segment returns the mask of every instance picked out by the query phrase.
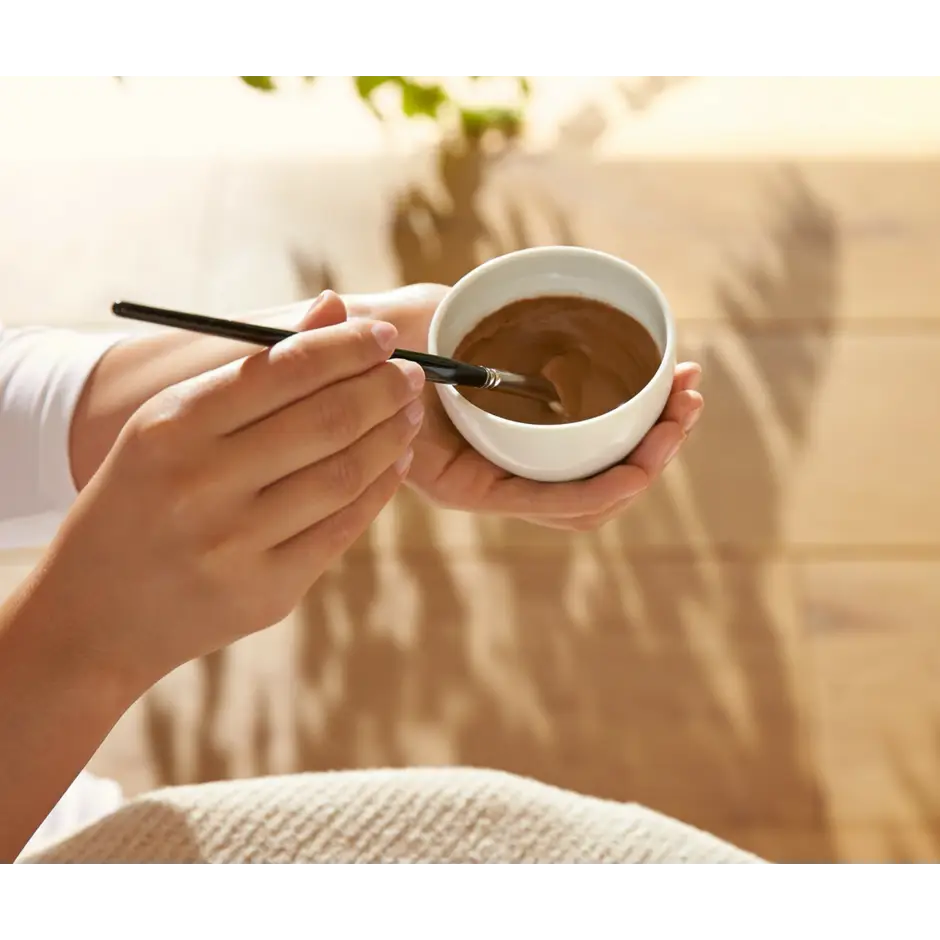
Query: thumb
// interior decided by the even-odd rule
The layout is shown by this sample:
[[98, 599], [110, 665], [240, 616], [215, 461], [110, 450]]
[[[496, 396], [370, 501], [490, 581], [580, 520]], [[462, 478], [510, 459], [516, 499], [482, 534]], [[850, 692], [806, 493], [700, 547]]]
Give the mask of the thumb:
[[298, 326], [299, 331], [312, 330], [328, 326], [337, 325], [346, 321], [347, 317], [346, 305], [340, 296], [331, 290], [326, 290], [315, 299], [307, 312], [301, 320]]

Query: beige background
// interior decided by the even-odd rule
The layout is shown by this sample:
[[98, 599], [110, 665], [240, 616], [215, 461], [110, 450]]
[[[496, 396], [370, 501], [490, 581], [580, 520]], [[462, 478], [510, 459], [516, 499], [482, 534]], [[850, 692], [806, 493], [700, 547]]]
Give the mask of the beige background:
[[[108, 306], [119, 297], [228, 314], [310, 295], [326, 285], [357, 292], [420, 279], [451, 282], [486, 256], [530, 244], [579, 243], [632, 259], [660, 282], [681, 318], [681, 343], [704, 364], [707, 411], [683, 457], [630, 515], [596, 534], [575, 536], [434, 511], [409, 494], [400, 498], [288, 622], [169, 677], [125, 717], [94, 762], [134, 791], [158, 784], [297, 769], [455, 762], [501, 767], [586, 792], [647, 803], [774, 859], [940, 859], [940, 517], [935, 373], [940, 354], [940, 82], [935, 80], [635, 79], [537, 81], [530, 136], [515, 151], [439, 148], [430, 128], [376, 125], [337, 82], [268, 99], [227, 80], [0, 81], [0, 207], [0, 295], [4, 320], [108, 328]], [[35, 559], [31, 553], [7, 553], [0, 566], [0, 584], [13, 585]]]

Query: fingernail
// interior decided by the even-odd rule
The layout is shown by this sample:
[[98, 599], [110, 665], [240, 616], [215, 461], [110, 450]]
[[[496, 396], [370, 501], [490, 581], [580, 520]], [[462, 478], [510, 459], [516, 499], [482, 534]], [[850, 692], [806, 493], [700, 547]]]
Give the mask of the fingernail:
[[424, 413], [424, 406], [422, 400], [418, 399], [409, 404], [404, 410], [405, 417], [411, 425], [417, 425], [421, 423]]
[[329, 291], [324, 290], [315, 298], [307, 312], [307, 316], [313, 314], [318, 308], [322, 306], [326, 299]]
[[405, 360], [401, 360], [397, 364], [405, 376], [411, 389], [416, 392], [422, 389], [425, 383], [425, 376], [422, 367], [416, 363]]
[[410, 447], [394, 464], [394, 468], [397, 474], [401, 476], [405, 475], [409, 469], [413, 459], [413, 451]]
[[383, 351], [390, 352], [395, 348], [395, 342], [397, 338], [398, 332], [394, 325], [385, 321], [376, 321], [371, 328], [372, 332], [375, 337], [378, 344]]
[[687, 433], [693, 428], [700, 418], [703, 409], [699, 407], [689, 413], [685, 418], [682, 425], [684, 431]]
[[681, 440], [669, 451], [664, 461], [663, 466], [667, 466], [674, 458], [677, 454], [681, 446]]

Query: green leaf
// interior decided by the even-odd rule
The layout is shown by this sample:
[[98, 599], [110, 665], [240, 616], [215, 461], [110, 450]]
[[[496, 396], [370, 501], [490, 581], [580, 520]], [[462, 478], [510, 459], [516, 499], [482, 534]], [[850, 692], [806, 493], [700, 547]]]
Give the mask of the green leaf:
[[448, 101], [448, 95], [442, 86], [434, 84], [424, 85], [402, 78], [401, 83], [403, 112], [407, 117], [425, 116], [435, 119], [442, 105]]
[[368, 76], [364, 77], [355, 77], [355, 87], [360, 98], [369, 108], [377, 119], [382, 120], [383, 116], [372, 100], [372, 96], [378, 88], [390, 82], [400, 83], [401, 79], [397, 77], [387, 77]]
[[521, 128], [522, 118], [520, 112], [505, 108], [486, 108], [480, 109], [462, 108], [460, 112], [461, 127], [464, 135], [470, 138], [478, 138], [489, 130], [498, 130], [508, 137], [514, 137]]
[[243, 82], [253, 88], [266, 92], [271, 92], [276, 90], [276, 85], [271, 77], [257, 76], [252, 77], [240, 77]]
[[355, 77], [356, 90], [362, 100], [368, 101], [377, 88], [390, 82], [399, 83], [403, 80], [397, 77], [389, 77], [368, 76], [364, 77]]
[[[515, 77], [520, 91], [525, 99], [531, 96], [531, 85], [529, 79], [526, 77]], [[475, 82], [481, 81], [485, 77], [477, 76], [469, 76], [470, 81]]]

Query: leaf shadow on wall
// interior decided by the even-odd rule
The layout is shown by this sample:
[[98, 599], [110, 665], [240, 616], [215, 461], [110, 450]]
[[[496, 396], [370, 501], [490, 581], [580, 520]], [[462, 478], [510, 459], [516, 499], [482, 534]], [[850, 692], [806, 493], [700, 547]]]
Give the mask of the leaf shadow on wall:
[[[828, 859], [834, 852], [824, 796], [810, 759], [794, 679], [797, 652], [780, 599], [787, 597], [786, 574], [772, 557], [783, 536], [781, 516], [788, 485], [768, 440], [767, 422], [782, 432], [789, 459], [798, 460], [806, 444], [809, 416], [830, 355], [840, 256], [839, 235], [831, 212], [794, 169], [767, 169], [770, 262], [728, 263], [726, 281], [715, 289], [726, 329], [700, 349], [708, 414], [675, 467], [621, 520], [596, 533], [573, 536], [497, 518], [454, 518], [404, 491], [381, 519], [308, 594], [297, 625], [291, 752], [295, 770], [454, 763], [501, 768], [600, 797], [637, 801], [716, 833], [770, 858]], [[552, 185], [494, 186], [507, 152], [491, 153], [481, 142], [443, 148], [439, 168], [445, 199], [434, 199], [417, 187], [401, 194], [390, 233], [402, 283], [454, 281], [489, 256], [535, 244], [606, 244], [551, 200]], [[260, 697], [250, 738], [254, 773], [271, 768], [272, 719], [268, 700]], [[204, 665], [200, 728], [217, 723], [225, 653]], [[204, 729], [198, 743], [200, 773], [223, 777], [230, 769], [220, 744]], [[565, 166], [565, 185], [579, 186], [586, 202], [609, 199], [589, 172], [578, 176]], [[763, 548], [752, 555], [735, 554], [729, 516], [746, 520], [749, 541]], [[796, 308], [810, 328], [788, 332], [783, 356], [776, 330]], [[157, 711], [151, 711], [151, 743], [173, 738]], [[315, 270], [303, 283], [315, 294], [331, 274]], [[164, 782], [180, 782], [181, 769], [164, 759]], [[615, 171], [629, 181], [634, 168], [626, 162]]]
[[[773, 265], [729, 269], [729, 284], [717, 288], [731, 340], [706, 344], [702, 354], [709, 416], [675, 469], [622, 520], [597, 533], [573, 536], [510, 520], [476, 519], [467, 538], [447, 531], [452, 521], [409, 493], [397, 500], [392, 548], [379, 550], [367, 539], [344, 559], [339, 571], [312, 593], [306, 619], [310, 684], [322, 686], [325, 662], [343, 671], [343, 691], [314, 732], [298, 741], [302, 768], [452, 763], [497, 767], [586, 793], [644, 803], [774, 858], [827, 859], [834, 853], [823, 794], [808, 752], [793, 677], [797, 653], [779, 598], [787, 596], [786, 573], [773, 560], [786, 486], [765, 439], [768, 415], [759, 413], [740, 370], [757, 379], [794, 460], [805, 446], [808, 418], [829, 357], [841, 249], [834, 219], [794, 169], [770, 174]], [[413, 192], [405, 195], [393, 232], [403, 282], [452, 281], [487, 256], [531, 244], [522, 208], [508, 201], [500, 234], [483, 222], [475, 197], [487, 176], [487, 158], [478, 152], [444, 152], [440, 160], [453, 205], [444, 211]], [[727, 544], [727, 507], [733, 502], [762, 553], [738, 558]], [[790, 333], [782, 358], [772, 329], [795, 307], [812, 317], [812, 329]], [[577, 236], [550, 205], [537, 214], [556, 223], [536, 240], [576, 244]], [[326, 624], [335, 623], [337, 606], [345, 608], [341, 660]], [[713, 448], [734, 438], [734, 466]], [[733, 435], [708, 433], [708, 425], [734, 429]], [[657, 552], [655, 543], [683, 548]]]
[[[931, 741], [915, 763], [905, 749], [888, 740], [886, 748], [892, 755], [897, 780], [910, 813], [912, 825], [905, 827], [890, 825], [881, 833], [884, 849], [875, 861], [879, 863], [905, 863], [914, 860], [935, 863], [940, 853], [940, 797], [936, 783], [940, 775], [940, 723], [934, 722]], [[923, 768], [927, 763], [927, 773]]]

